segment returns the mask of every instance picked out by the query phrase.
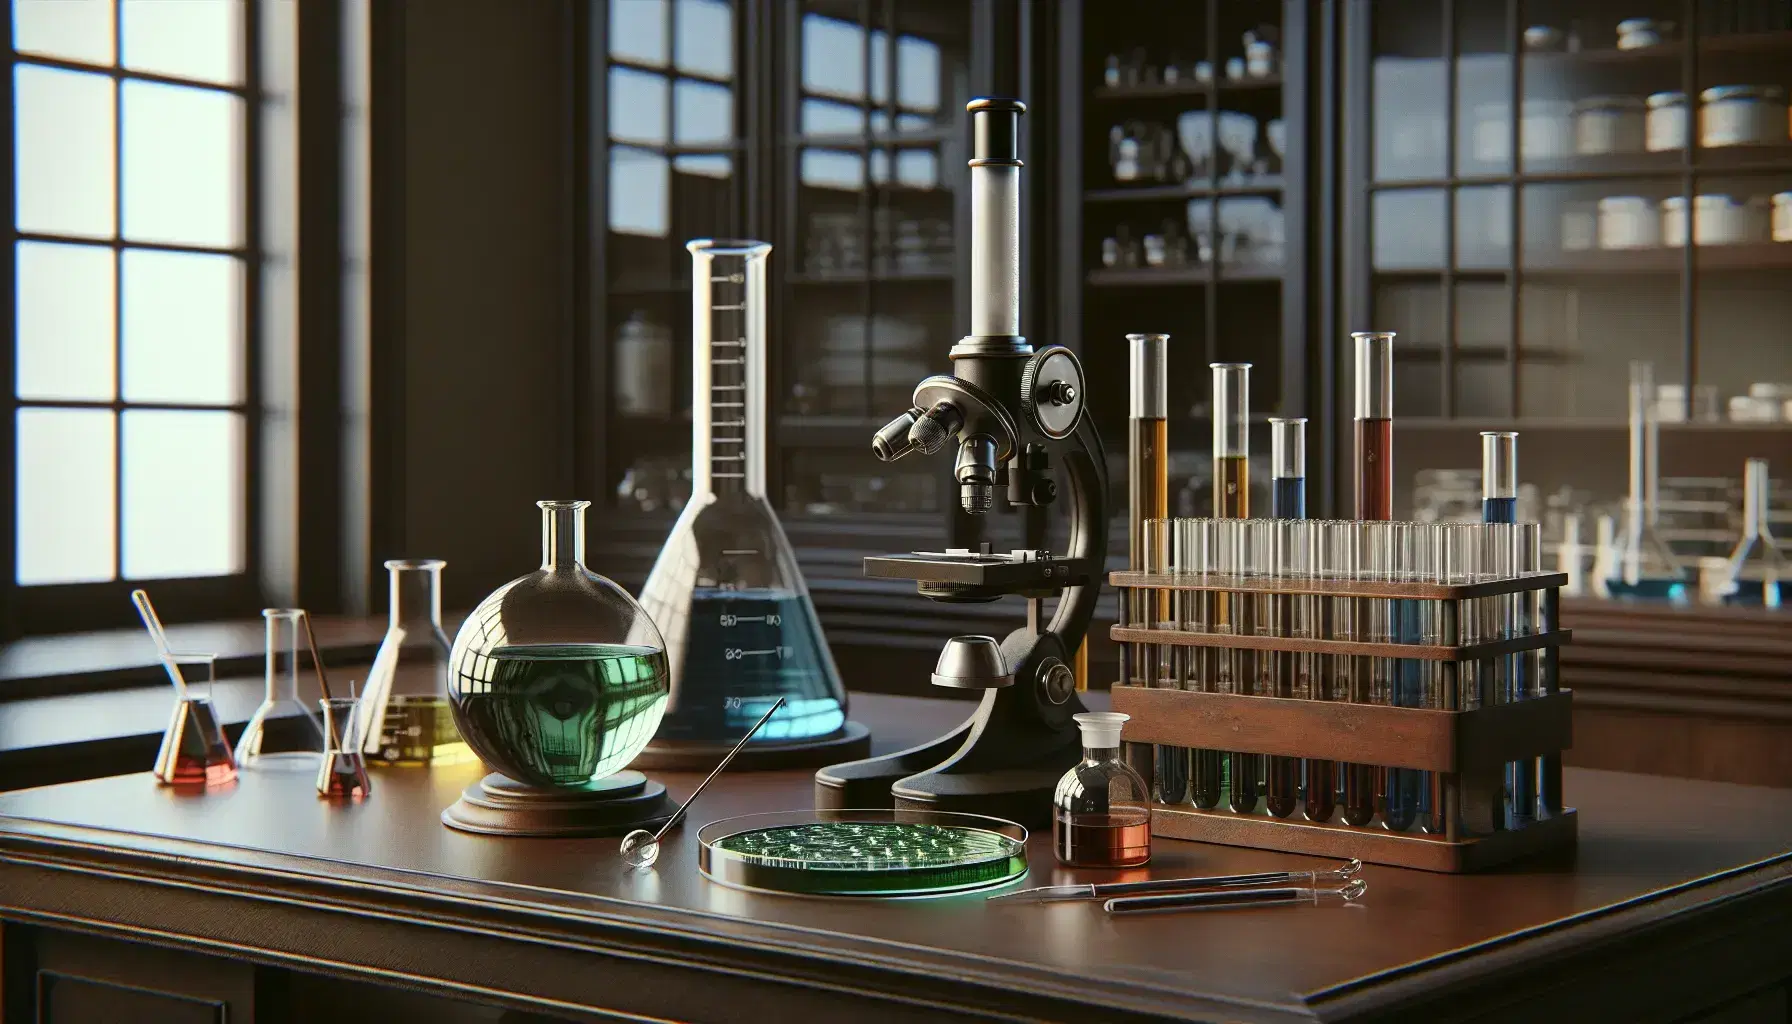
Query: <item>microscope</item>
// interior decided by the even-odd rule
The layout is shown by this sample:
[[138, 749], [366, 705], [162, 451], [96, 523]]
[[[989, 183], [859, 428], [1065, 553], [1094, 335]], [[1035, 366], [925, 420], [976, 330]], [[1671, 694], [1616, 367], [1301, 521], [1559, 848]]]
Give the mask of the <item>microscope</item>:
[[[1090, 626], [1105, 570], [1107, 473], [1103, 448], [1086, 408], [1084, 372], [1074, 352], [1060, 345], [1035, 349], [1019, 332], [1019, 119], [1024, 103], [984, 97], [968, 104], [974, 132], [970, 170], [972, 231], [971, 332], [951, 349], [952, 374], [927, 377], [914, 388], [912, 407], [875, 433], [872, 453], [883, 462], [953, 447], [960, 505], [969, 514], [989, 513], [1001, 487], [1009, 503], [1039, 513], [1063, 497], [1069, 502], [1067, 548], [1058, 554], [1041, 547], [1002, 553], [956, 549], [865, 558], [866, 576], [915, 580], [920, 595], [943, 603], [976, 603], [1019, 594], [1027, 599], [1027, 623], [999, 642], [987, 635], [949, 638], [931, 677], [935, 686], [986, 691], [975, 714], [938, 740], [889, 755], [835, 765], [816, 773], [817, 808], [889, 807], [987, 814], [1042, 828], [1049, 823], [1052, 791], [1059, 777], [1081, 757], [1080, 736], [1071, 716], [1082, 711], [1072, 661]], [[1047, 619], [1046, 600], [1057, 599]]]

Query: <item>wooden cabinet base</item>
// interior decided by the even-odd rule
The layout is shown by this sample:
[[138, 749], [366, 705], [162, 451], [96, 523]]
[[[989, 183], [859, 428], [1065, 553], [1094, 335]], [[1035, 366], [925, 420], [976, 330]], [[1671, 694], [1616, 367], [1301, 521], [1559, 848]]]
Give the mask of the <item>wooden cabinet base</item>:
[[1577, 814], [1573, 808], [1521, 828], [1453, 843], [1426, 833], [1395, 833], [1374, 828], [1202, 810], [1191, 807], [1153, 804], [1151, 833], [1155, 836], [1345, 859], [1447, 873], [1479, 871], [1537, 853], [1574, 846], [1577, 835]]

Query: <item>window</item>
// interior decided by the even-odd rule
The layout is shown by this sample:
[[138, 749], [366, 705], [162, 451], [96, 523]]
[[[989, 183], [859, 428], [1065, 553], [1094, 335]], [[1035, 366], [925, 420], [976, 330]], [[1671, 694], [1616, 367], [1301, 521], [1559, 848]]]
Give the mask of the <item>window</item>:
[[97, 587], [118, 590], [145, 580], [191, 580], [185, 587], [240, 588], [252, 569], [249, 512], [255, 409], [255, 192], [248, 169], [254, 77], [248, 6], [241, 0], [12, 0], [13, 151], [11, 388], [14, 596], [21, 609], [54, 601], [55, 592], [103, 601]]

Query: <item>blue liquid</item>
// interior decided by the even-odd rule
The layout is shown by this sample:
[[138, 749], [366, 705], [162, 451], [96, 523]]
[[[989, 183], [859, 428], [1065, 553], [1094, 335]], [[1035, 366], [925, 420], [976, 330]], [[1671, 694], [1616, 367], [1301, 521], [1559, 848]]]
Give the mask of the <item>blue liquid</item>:
[[[1505, 793], [1513, 819], [1520, 822], [1534, 819], [1536, 786], [1535, 761], [1527, 760], [1507, 763], [1505, 771]], [[1504, 670], [1504, 691], [1500, 696], [1503, 702], [1522, 700], [1527, 695], [1524, 674], [1524, 657], [1510, 654], [1502, 659]], [[1483, 523], [1516, 523], [1516, 498], [1483, 497]]]
[[1516, 523], [1516, 497], [1483, 497], [1483, 523]]
[[1624, 600], [1665, 601], [1675, 604], [1686, 604], [1690, 600], [1684, 581], [1667, 578], [1639, 578], [1635, 584], [1628, 584], [1620, 577], [1605, 580], [1607, 590], [1612, 598]]
[[1271, 502], [1271, 514], [1274, 518], [1297, 519], [1305, 519], [1305, 477], [1283, 477], [1272, 479]]
[[845, 696], [807, 597], [785, 590], [724, 590], [704, 588], [692, 592], [681, 671], [656, 737], [663, 741], [730, 742], [738, 740], [781, 695], [787, 702], [754, 736], [752, 744], [799, 741], [837, 734], [846, 721]]

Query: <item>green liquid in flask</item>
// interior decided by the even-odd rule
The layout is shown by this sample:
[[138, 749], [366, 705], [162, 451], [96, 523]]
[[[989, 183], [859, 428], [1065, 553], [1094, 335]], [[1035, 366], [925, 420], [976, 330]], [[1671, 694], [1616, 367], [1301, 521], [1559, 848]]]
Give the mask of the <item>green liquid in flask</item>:
[[545, 644], [501, 647], [463, 669], [453, 698], [459, 710], [462, 736], [489, 767], [517, 781], [538, 785], [572, 787], [615, 773], [633, 759], [657, 730], [667, 701], [668, 669], [665, 653], [657, 648], [612, 644]]

